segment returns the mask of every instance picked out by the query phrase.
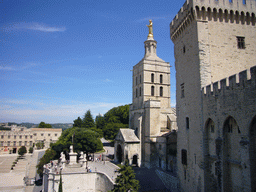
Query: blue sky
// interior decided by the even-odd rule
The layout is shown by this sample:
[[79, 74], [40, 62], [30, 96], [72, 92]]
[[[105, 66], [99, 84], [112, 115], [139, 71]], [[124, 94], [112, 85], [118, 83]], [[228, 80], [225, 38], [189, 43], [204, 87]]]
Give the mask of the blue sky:
[[144, 57], [144, 42], [147, 38], [149, 18], [153, 20], [153, 27], [154, 39], [158, 42], [157, 55], [171, 65], [171, 105], [175, 107], [175, 73], [173, 44], [170, 39], [169, 28], [170, 23], [185, 1], [181, 0], [176, 1], [162, 0], [151, 1], [147, 0], [118, 0], [76, 0], [72, 1], [36, 0], [5, 0], [0, 2], [0, 39], [1, 43], [0, 60], [0, 122], [27, 122], [38, 123], [42, 121], [49, 123], [72, 123], [78, 116], [82, 117], [89, 108], [95, 117], [99, 113], [103, 114], [113, 107], [132, 103], [132, 68]]

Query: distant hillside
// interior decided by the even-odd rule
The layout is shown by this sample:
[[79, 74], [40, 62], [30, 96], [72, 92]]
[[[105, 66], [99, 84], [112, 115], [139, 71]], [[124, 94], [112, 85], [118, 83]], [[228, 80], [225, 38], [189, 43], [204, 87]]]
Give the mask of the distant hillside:
[[54, 124], [51, 124], [53, 128], [58, 128], [67, 129], [72, 127], [74, 125], [71, 123], [58, 123]]
[[[11, 122], [9, 123], [8, 121], [8, 124], [9, 126], [14, 125], [21, 126], [29, 128], [34, 128], [39, 126], [39, 124], [36, 124], [27, 122], [18, 124], [18, 123]], [[52, 128], [62, 128], [64, 130], [72, 127], [74, 125], [71, 123], [54, 123], [56, 124], [51, 124], [52, 126]]]

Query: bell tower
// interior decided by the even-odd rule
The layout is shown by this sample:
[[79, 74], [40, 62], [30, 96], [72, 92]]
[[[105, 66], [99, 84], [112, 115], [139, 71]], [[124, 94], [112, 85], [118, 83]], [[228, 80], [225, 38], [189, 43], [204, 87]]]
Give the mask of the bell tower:
[[140, 140], [141, 150], [141, 166], [153, 167], [156, 161], [154, 156], [156, 156], [157, 152], [153, 150], [156, 142], [156, 138], [164, 132], [168, 131], [168, 127], [167, 123], [168, 115], [171, 114], [170, 101], [170, 67], [169, 63], [164, 61], [158, 57], [156, 51], [157, 43], [154, 39], [153, 34], [152, 21], [150, 20], [149, 26], [148, 24], [149, 32], [147, 39], [144, 43], [145, 47], [145, 52], [144, 56], [140, 62], [133, 67], [133, 101], [130, 107], [130, 128], [135, 130], [135, 133]]

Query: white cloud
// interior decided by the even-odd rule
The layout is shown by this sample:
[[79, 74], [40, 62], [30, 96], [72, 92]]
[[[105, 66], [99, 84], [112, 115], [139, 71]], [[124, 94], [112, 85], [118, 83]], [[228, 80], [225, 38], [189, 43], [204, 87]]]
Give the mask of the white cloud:
[[21, 23], [12, 23], [5, 26], [1, 28], [3, 31], [8, 32], [14, 30], [24, 29], [37, 31], [46, 32], [62, 32], [66, 31], [66, 29], [65, 27], [49, 26], [45, 24], [41, 23], [33, 22], [29, 23], [23, 22], [19, 22]]
[[71, 123], [78, 117], [83, 117], [86, 111], [90, 109], [93, 116], [96, 117], [99, 113], [103, 114], [107, 112], [111, 108], [121, 105], [125, 105], [122, 103], [107, 103], [101, 102], [97, 103], [90, 103], [74, 101], [62, 101], [61, 104], [50, 104], [45, 101], [37, 101], [22, 99], [18, 100], [14, 99], [6, 99], [4, 100], [0, 100], [0, 122], [5, 122], [10, 121], [19, 123], [22, 122], [27, 122], [38, 123], [42, 121], [49, 123]]
[[33, 23], [32, 25], [27, 28], [28, 29], [40, 31], [45, 32], [62, 32], [66, 30], [66, 28], [64, 27], [52, 27], [42, 24], [37, 23]]
[[0, 70], [7, 71], [15, 71], [16, 69], [12, 67], [6, 66], [0, 66]]

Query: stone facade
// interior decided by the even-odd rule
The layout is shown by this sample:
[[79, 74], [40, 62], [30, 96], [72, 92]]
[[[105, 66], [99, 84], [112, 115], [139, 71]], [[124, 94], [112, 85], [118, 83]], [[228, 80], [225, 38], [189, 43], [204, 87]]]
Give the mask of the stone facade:
[[249, 68], [255, 66], [256, 54], [256, 31], [255, 20], [256, 1], [228, 0], [217, 1], [213, 0], [187, 0], [170, 25], [170, 35], [174, 45], [176, 76], [177, 123], [179, 128], [178, 137], [178, 174], [181, 186], [181, 191], [255, 191], [256, 178], [254, 173], [255, 167], [255, 154], [254, 141], [256, 107], [255, 88], [255, 68]]
[[[136, 161], [136, 165], [149, 168], [154, 167], [160, 167], [164, 169], [168, 169], [169, 160], [166, 153], [167, 147], [167, 139], [165, 134], [177, 129], [176, 120], [176, 110], [170, 107], [170, 67], [169, 63], [164, 61], [157, 56], [156, 51], [156, 47], [157, 43], [151, 35], [144, 43], [145, 45], [145, 54], [143, 59], [133, 67], [133, 102], [130, 106], [130, 111], [129, 118], [130, 116], [129, 126], [132, 133], [137, 139], [136, 143], [131, 143], [124, 141], [125, 133], [119, 132], [115, 141], [115, 159], [124, 162], [126, 158], [131, 163]], [[135, 160], [136, 156], [138, 160]]]
[[17, 153], [19, 148], [24, 145], [27, 149], [27, 150], [35, 144], [39, 142], [43, 142], [45, 148], [49, 148], [50, 147], [50, 143], [55, 143], [61, 135], [62, 131], [62, 129], [45, 128], [32, 128], [28, 129], [25, 127], [12, 126], [10, 131], [0, 131], [0, 153]]

